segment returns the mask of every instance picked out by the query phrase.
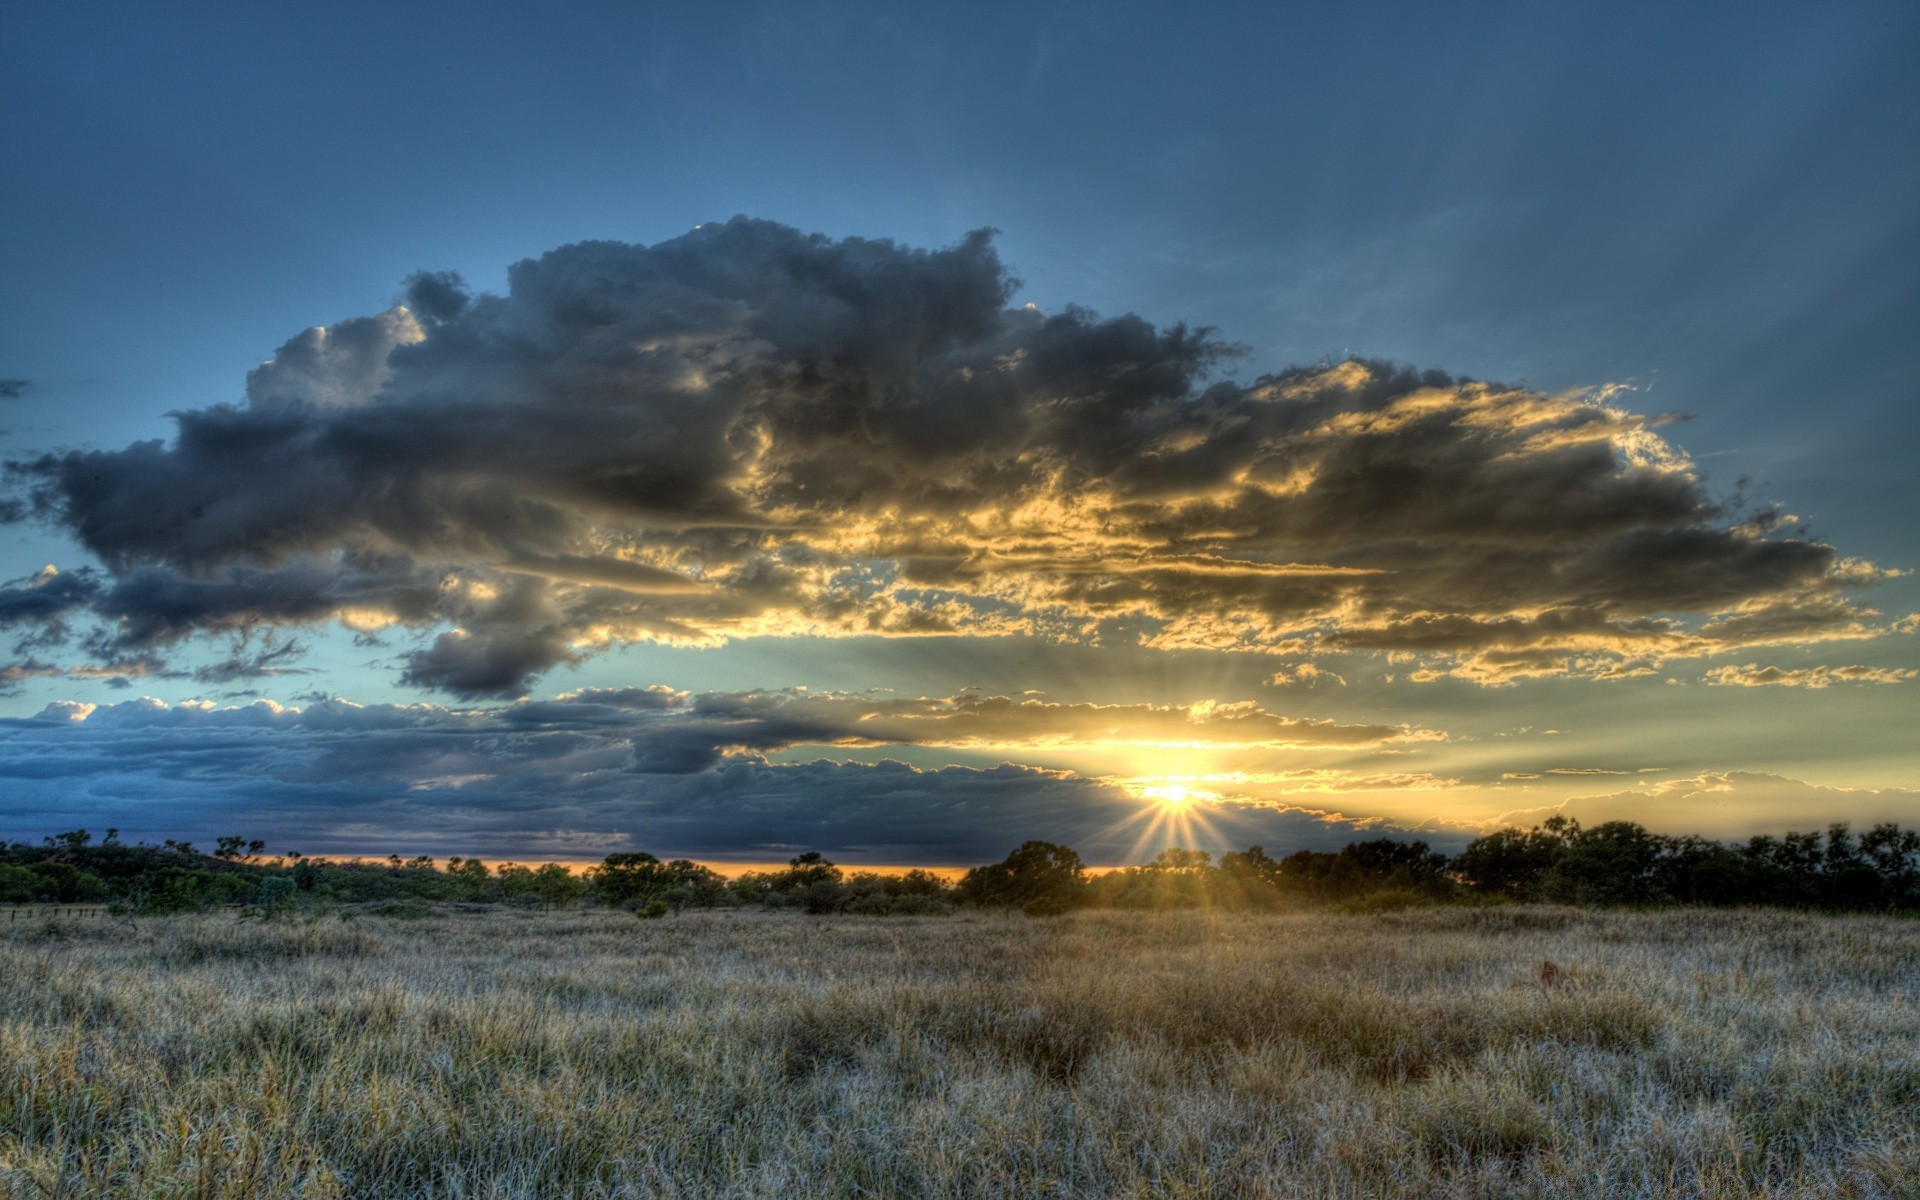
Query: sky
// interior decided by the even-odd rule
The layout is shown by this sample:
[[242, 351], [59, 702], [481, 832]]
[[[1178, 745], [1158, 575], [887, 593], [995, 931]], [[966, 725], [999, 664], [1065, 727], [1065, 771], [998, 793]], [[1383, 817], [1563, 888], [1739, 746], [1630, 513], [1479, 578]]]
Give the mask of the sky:
[[726, 863], [819, 849], [842, 862], [949, 865], [994, 860], [1028, 837], [1067, 842], [1096, 864], [1142, 860], [1169, 844], [1281, 852], [1393, 835], [1451, 850], [1492, 829], [1562, 814], [1720, 838], [1920, 817], [1920, 506], [1911, 476], [1920, 420], [1920, 11], [1908, 4], [1574, 5], [885, 5], [103, 5], [20, 0], [0, 15], [0, 701], [0, 839], [116, 826], [124, 839], [262, 837], [280, 851], [576, 859], [636, 848]]

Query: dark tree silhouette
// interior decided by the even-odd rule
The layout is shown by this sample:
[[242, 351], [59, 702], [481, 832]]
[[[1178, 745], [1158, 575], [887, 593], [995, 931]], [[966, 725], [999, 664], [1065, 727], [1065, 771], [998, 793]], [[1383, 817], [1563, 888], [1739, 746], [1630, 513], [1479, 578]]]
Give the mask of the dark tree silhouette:
[[1030, 839], [997, 864], [974, 868], [965, 875], [956, 889], [957, 898], [969, 904], [1017, 906], [1041, 913], [1063, 911], [1080, 901], [1087, 879], [1078, 853], [1067, 847], [1044, 841]]

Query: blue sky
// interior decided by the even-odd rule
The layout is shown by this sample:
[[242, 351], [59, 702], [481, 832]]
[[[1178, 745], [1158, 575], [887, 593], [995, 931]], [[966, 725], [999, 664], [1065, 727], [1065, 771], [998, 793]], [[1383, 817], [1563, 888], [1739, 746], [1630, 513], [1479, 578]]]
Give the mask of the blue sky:
[[[1920, 531], [1911, 476], [1920, 371], [1920, 15], [1910, 5], [1275, 6], [957, 6], [916, 14], [891, 6], [340, 6], [20, 5], [0, 16], [8, 187], [0, 195], [0, 377], [25, 382], [0, 408], [0, 450], [10, 460], [175, 436], [168, 414], [247, 403], [248, 374], [301, 330], [389, 310], [416, 271], [457, 271], [474, 293], [503, 293], [510, 264], [589, 239], [653, 246], [741, 213], [804, 231], [939, 249], [992, 226], [1014, 305], [1211, 327], [1245, 350], [1210, 377], [1250, 386], [1262, 373], [1361, 356], [1558, 394], [1601, 387], [1619, 412], [1687, 417], [1657, 429], [1707, 495], [1781, 507], [1805, 523], [1777, 533], [1877, 566], [1880, 577], [1847, 595], [1877, 636], [1786, 638], [1652, 660], [1648, 676], [1593, 680], [1577, 670], [1471, 680], [1451, 660], [1389, 661], [1381, 648], [1145, 649], [1135, 627], [1087, 638], [968, 627], [942, 636], [886, 639], [786, 630], [689, 649], [626, 633], [487, 698], [409, 682], [403, 664], [455, 622], [445, 611], [389, 626], [378, 646], [328, 618], [250, 619], [248, 645], [298, 643], [277, 665], [306, 673], [209, 681], [235, 626], [182, 637], [145, 676], [101, 674], [79, 644], [15, 647], [22, 674], [0, 713], [29, 722], [55, 701], [302, 705], [304, 695], [464, 709], [585, 689], [663, 685], [696, 695], [792, 688], [931, 697], [1039, 693], [1059, 704], [1247, 704], [1302, 719], [1424, 728], [1445, 738], [1340, 749], [1258, 746], [1170, 763], [1119, 743], [771, 743], [725, 764], [767, 773], [797, 811], [834, 802], [777, 771], [817, 759], [906, 759], [927, 775], [1012, 761], [1124, 797], [1172, 774], [1217, 821], [1305, 812], [1342, 837], [1355, 820], [1461, 836], [1503, 816], [1566, 804], [1725, 829], [1852, 817], [1920, 785], [1911, 737], [1920, 654], [1897, 622], [1919, 608]], [[320, 804], [277, 813], [260, 780], [288, 781], [285, 765], [134, 769], [82, 754], [56, 770], [31, 739], [109, 735], [89, 720], [0, 739], [0, 771], [25, 763], [0, 835], [71, 821], [209, 836], [242, 819], [316, 847], [424, 836], [405, 814], [349, 827]], [[472, 827], [492, 851], [574, 819], [581, 846], [706, 837], [688, 850], [749, 855], [793, 839], [771, 825], [745, 846], [625, 811], [618, 786], [602, 808]], [[0, 574], [23, 596], [40, 567], [99, 564], [69, 513], [0, 528]], [[341, 805], [436, 792], [413, 760], [329, 791]], [[836, 835], [841, 852], [938, 860], [960, 842]], [[525, 811], [521, 793], [479, 767], [459, 789], [473, 812]], [[1775, 592], [1645, 609], [1695, 625]], [[175, 810], [185, 779], [216, 778], [228, 809]], [[239, 560], [166, 565], [204, 580]], [[675, 778], [693, 805], [719, 775]], [[1325, 676], [1274, 685], [1305, 661]], [[309, 733], [281, 730], [292, 763]]]

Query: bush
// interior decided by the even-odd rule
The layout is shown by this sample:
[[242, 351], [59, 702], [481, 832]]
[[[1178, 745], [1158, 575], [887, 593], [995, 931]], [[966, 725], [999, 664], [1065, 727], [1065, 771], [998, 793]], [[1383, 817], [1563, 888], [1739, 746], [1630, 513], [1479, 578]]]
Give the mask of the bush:
[[825, 915], [842, 911], [848, 900], [847, 891], [838, 882], [828, 879], [818, 879], [813, 882], [794, 890], [791, 894], [803, 911], [815, 915]]
[[47, 861], [34, 864], [27, 868], [28, 873], [39, 878], [39, 898], [65, 903], [83, 902], [101, 898], [106, 894], [105, 882], [99, 876], [66, 863]]
[[940, 897], [917, 894], [890, 894], [883, 891], [858, 895], [848, 901], [842, 911], [854, 915], [882, 916], [945, 915], [952, 913], [952, 905]]
[[1333, 853], [1300, 850], [1279, 861], [1278, 886], [1297, 897], [1322, 902], [1337, 902], [1380, 891], [1399, 890], [1415, 892], [1437, 899], [1449, 899], [1458, 889], [1446, 873], [1451, 861], [1421, 841], [1404, 842], [1381, 838], [1352, 843]]
[[1041, 894], [1022, 906], [1022, 912], [1031, 917], [1039, 917], [1061, 915], [1079, 906], [1079, 897], [1077, 893], [1064, 890], [1056, 890]]
[[[727, 896], [724, 880], [713, 870], [683, 859], [664, 862], [651, 854], [639, 852], [609, 855], [591, 877], [591, 884], [609, 906], [647, 905], [656, 900], [669, 901], [674, 908], [687, 906], [712, 907], [724, 902]], [[551, 903], [565, 902], [577, 893], [570, 889], [575, 882], [562, 868], [551, 864], [529, 875], [534, 884], [544, 883], [546, 891], [540, 894]]]
[[663, 899], [657, 899], [647, 903], [638, 909], [636, 914], [640, 919], [647, 920], [659, 919], [668, 916], [672, 910], [668, 903]]
[[1017, 847], [1002, 862], [969, 870], [955, 890], [955, 897], [963, 903], [994, 906], [1023, 907], [1040, 901], [1072, 907], [1087, 884], [1079, 854], [1068, 847], [1032, 839]]
[[1920, 832], [1884, 823], [1857, 837], [1843, 822], [1825, 831], [1754, 837], [1743, 845], [1729, 845], [1700, 838], [1657, 835], [1631, 822], [1609, 822], [1586, 830], [1573, 818], [1557, 816], [1528, 831], [1504, 830], [1473, 842], [1453, 862], [1453, 871], [1465, 885], [1481, 896], [1590, 905], [1698, 904], [1759, 904], [1879, 911], [1920, 908]]
[[44, 890], [45, 882], [41, 876], [28, 869], [7, 864], [0, 864], [0, 903], [18, 904], [31, 902], [38, 899]]
[[416, 901], [396, 900], [373, 905], [365, 911], [372, 915], [404, 920], [422, 919], [431, 915], [433, 910], [429, 905]]
[[1353, 914], [1369, 914], [1401, 911], [1408, 908], [1433, 905], [1435, 901], [1430, 896], [1408, 889], [1384, 889], [1345, 900], [1333, 906], [1334, 911]]
[[166, 914], [198, 910], [217, 905], [240, 903], [253, 898], [258, 888], [253, 876], [239, 872], [189, 869], [181, 867], [164, 867], [139, 877], [133, 896], [139, 911], [145, 914]]

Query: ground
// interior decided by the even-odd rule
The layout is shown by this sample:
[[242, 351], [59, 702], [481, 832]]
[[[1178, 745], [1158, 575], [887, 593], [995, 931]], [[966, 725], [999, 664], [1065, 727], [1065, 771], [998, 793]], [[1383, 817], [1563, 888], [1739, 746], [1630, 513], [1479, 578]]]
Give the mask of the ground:
[[722, 911], [643, 921], [627, 913], [390, 905], [251, 919], [227, 912], [156, 919], [27, 915], [0, 926], [0, 1193], [10, 1196], [451, 1197], [778, 1196], [1916, 1196], [1920, 1185], [1920, 921], [1757, 912], [1608, 913], [1536, 908], [1442, 908], [1370, 915], [1081, 912], [1047, 920], [984, 912], [941, 918], [858, 918]]

